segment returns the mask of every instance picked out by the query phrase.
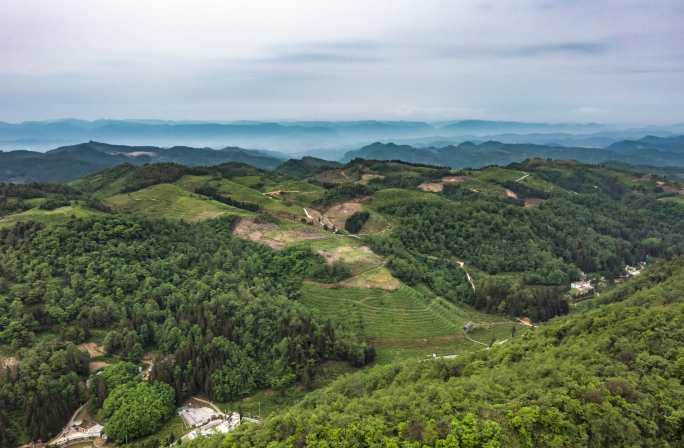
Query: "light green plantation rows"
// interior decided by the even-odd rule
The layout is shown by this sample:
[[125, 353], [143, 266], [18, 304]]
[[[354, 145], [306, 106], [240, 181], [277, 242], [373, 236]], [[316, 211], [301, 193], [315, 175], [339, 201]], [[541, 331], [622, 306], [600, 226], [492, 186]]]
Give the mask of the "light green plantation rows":
[[451, 303], [441, 298], [426, 294], [404, 285], [396, 291], [387, 291], [379, 289], [345, 288], [327, 288], [308, 282], [303, 288], [301, 301], [324, 317], [343, 322], [350, 328], [367, 338], [378, 350], [380, 363], [399, 358], [427, 356], [436, 353], [442, 355], [482, 349], [482, 345], [468, 340], [464, 337], [463, 327], [466, 322], [497, 322], [491, 326], [485, 325], [471, 334], [471, 338], [483, 343], [489, 343], [493, 337], [501, 341], [510, 335], [511, 327], [503, 318], [487, 315]]

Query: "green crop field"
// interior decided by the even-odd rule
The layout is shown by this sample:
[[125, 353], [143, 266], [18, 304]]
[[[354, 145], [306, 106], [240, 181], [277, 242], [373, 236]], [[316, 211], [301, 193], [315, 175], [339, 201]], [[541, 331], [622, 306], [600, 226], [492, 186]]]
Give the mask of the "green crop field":
[[148, 217], [158, 218], [179, 219], [194, 222], [215, 218], [221, 215], [228, 214], [243, 216], [252, 216], [253, 213], [210, 200], [184, 190], [177, 185], [167, 184], [159, 184], [138, 191], [116, 195], [106, 199], [105, 203], [115, 210]]
[[[481, 313], [462, 306], [455, 305], [443, 299], [404, 285], [394, 291], [386, 291], [379, 289], [345, 288], [326, 288], [314, 283], [306, 283], [303, 288], [301, 302], [325, 317], [342, 322], [369, 340], [378, 350], [378, 362], [384, 363], [399, 358], [418, 358], [428, 356], [434, 353], [438, 355], [454, 354], [483, 349], [483, 345], [465, 339], [463, 331], [464, 324], [470, 321], [482, 324], [470, 336], [474, 340], [487, 344], [494, 338], [501, 340], [510, 337], [513, 323], [502, 318]], [[515, 333], [521, 334], [522, 330], [518, 328]]]

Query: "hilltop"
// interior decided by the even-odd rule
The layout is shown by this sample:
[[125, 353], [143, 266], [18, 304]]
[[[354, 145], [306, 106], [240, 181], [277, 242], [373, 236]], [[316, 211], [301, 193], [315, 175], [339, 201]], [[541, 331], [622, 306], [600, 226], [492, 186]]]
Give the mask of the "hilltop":
[[137, 146], [115, 145], [91, 141], [87, 143], [56, 148], [45, 153], [29, 151], [0, 152], [0, 182], [60, 182], [72, 180], [106, 168], [126, 163], [138, 165], [153, 163], [175, 163], [192, 166], [203, 165], [213, 165], [232, 161], [246, 163], [263, 169], [273, 169], [283, 161], [263, 152], [231, 147], [216, 150], [209, 148], [194, 148], [182, 146], [163, 148], [152, 146]]

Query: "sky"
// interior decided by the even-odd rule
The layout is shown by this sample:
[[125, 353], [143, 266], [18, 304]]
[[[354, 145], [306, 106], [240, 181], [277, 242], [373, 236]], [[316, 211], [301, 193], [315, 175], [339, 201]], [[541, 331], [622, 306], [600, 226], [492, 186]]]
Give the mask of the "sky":
[[655, 124], [684, 123], [684, 1], [680, 0], [299, 0], [183, 0], [1, 0], [0, 5], [0, 120], [9, 122], [63, 118], [148, 118], [182, 120], [325, 120], [381, 119], [402, 120], [492, 119]]

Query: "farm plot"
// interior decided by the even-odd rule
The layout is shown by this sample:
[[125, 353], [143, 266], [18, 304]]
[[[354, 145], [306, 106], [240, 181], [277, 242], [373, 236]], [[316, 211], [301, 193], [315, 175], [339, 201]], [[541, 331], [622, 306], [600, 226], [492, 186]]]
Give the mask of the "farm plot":
[[[478, 350], [483, 349], [481, 345], [466, 339], [463, 332], [463, 326], [470, 321], [506, 321], [502, 318], [483, 314], [451, 303], [443, 299], [403, 285], [395, 291], [387, 291], [379, 289], [344, 288], [327, 288], [314, 283], [306, 283], [303, 288], [301, 301], [324, 317], [343, 322], [368, 340], [379, 352], [378, 362], [387, 362], [393, 359], [423, 357], [434, 353], [440, 355]], [[492, 326], [493, 330], [483, 327], [479, 328], [469, 335], [474, 340], [488, 343], [492, 336], [490, 332], [495, 331], [494, 336], [499, 340], [505, 337], [510, 337], [510, 328], [506, 325]]]
[[170, 184], [159, 184], [135, 192], [119, 194], [105, 199], [105, 203], [117, 211], [155, 218], [180, 219], [191, 222], [197, 222], [218, 217], [225, 214], [244, 216], [252, 216], [253, 213], [210, 200], [189, 192], [176, 185]]

